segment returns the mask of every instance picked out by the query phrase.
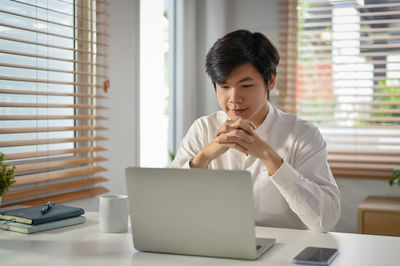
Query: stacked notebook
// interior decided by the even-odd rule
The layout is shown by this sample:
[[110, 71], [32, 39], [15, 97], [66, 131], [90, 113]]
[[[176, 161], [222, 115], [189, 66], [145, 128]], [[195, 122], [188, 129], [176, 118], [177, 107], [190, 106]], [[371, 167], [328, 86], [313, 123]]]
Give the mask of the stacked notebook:
[[41, 211], [45, 205], [42, 205], [30, 207], [26, 207], [18, 209], [0, 212], [0, 229], [13, 231], [28, 234], [48, 230], [72, 225], [84, 223], [86, 219], [83, 215], [85, 211], [81, 208], [68, 206], [64, 205], [56, 204], [47, 211], [43, 215]]

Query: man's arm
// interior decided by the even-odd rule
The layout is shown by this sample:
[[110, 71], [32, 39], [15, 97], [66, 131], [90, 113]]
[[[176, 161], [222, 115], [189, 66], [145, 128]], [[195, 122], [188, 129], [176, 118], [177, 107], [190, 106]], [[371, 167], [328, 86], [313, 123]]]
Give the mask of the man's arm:
[[333, 230], [339, 219], [341, 210], [340, 203], [340, 193], [327, 162], [327, 158], [326, 145], [317, 129], [315, 128], [305, 135], [301, 141], [302, 143], [297, 150], [295, 162], [293, 166], [286, 162], [270, 177], [273, 183], [281, 193], [288, 203], [290, 207], [311, 230], [322, 231], [328, 231]]
[[203, 143], [202, 138], [203, 130], [198, 120], [196, 120], [189, 129], [186, 135], [181, 141], [180, 146], [171, 165], [172, 168], [190, 168], [189, 163], [203, 147]]

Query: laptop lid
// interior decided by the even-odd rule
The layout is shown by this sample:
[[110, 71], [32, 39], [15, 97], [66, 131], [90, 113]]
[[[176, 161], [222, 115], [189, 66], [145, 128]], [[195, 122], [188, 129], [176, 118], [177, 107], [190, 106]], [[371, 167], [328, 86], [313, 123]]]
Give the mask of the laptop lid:
[[126, 177], [134, 247], [138, 250], [144, 251], [232, 258], [253, 259], [257, 257], [254, 219], [253, 212], [252, 183], [250, 174], [245, 171], [211, 170], [203, 169], [176, 169], [172, 168], [164, 169], [141, 168], [127, 167], [126, 172]]

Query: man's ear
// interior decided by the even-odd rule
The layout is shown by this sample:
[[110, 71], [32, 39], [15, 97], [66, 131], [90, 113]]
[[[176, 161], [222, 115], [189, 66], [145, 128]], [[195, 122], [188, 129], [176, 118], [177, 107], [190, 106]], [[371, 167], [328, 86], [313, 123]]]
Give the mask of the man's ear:
[[276, 74], [272, 74], [270, 79], [268, 83], [268, 89], [267, 87], [268, 91], [269, 91], [273, 90], [275, 86], [276, 80]]

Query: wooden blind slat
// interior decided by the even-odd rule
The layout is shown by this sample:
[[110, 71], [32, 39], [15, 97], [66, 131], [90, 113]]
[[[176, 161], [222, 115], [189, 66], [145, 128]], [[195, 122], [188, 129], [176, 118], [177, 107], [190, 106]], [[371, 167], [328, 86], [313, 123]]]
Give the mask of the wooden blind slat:
[[343, 121], [349, 121], [366, 122], [366, 121], [370, 122], [374, 122], [378, 123], [383, 122], [400, 122], [400, 117], [385, 117], [367, 118], [347, 117], [343, 116], [339, 117], [320, 117], [306, 116], [302, 116], [303, 119], [313, 122], [314, 121], [323, 121], [321, 122], [330, 121], [336, 121], [339, 119]]
[[377, 133], [367, 133], [354, 131], [352, 132], [346, 132], [340, 131], [342, 132], [323, 132], [323, 135], [327, 137], [334, 136], [338, 136], [343, 137], [347, 136], [358, 137], [377, 137], [388, 138], [386, 137], [393, 138], [400, 138], [400, 134], [382, 133], [381, 134]]
[[347, 169], [366, 170], [383, 170], [392, 171], [399, 166], [397, 165], [399, 164], [386, 164], [382, 163], [378, 164], [366, 163], [356, 163], [352, 162], [348, 163], [344, 163], [330, 162], [329, 164], [331, 168], [338, 169]]
[[331, 154], [328, 156], [328, 160], [331, 164], [331, 162], [346, 162], [351, 161], [361, 163], [385, 163], [396, 164], [400, 165], [400, 157], [396, 156], [377, 156], [357, 155], [358, 156], [352, 155], [342, 155], [344, 154], [336, 155]]
[[[96, 63], [80, 60], [71, 59], [62, 57], [56, 57], [44, 55], [36, 54], [26, 53], [10, 50], [6, 50], [0, 49], [0, 53], [22, 56], [26, 57], [39, 58], [44, 59], [61, 61], [75, 63], [90, 65], [95, 65], [100, 67], [104, 67], [107, 65]], [[0, 24], [1, 26], [1, 22]]]
[[28, 140], [8, 141], [1, 141], [0, 143], [0, 147], [5, 147], [24, 146], [34, 145], [49, 144], [62, 143], [75, 142], [79, 142], [98, 141], [107, 140], [107, 138], [99, 136], [95, 136], [97, 137], [83, 137], [65, 138], [45, 139]]
[[376, 149], [356, 149], [358, 150], [350, 149], [339, 149], [335, 148], [337, 149], [331, 149], [329, 150], [329, 154], [339, 154], [337, 155], [344, 154], [363, 155], [381, 156], [382, 155], [393, 155], [400, 156], [400, 150], [384, 149], [380, 150]]
[[[335, 62], [329, 59], [320, 60], [322, 59], [313, 60], [313, 58], [308, 58], [310, 59], [306, 61], [308, 62], [300, 62], [296, 65], [295, 63], [296, 57], [292, 56], [289, 57], [290, 60], [288, 60], [288, 56], [282, 55], [283, 57], [282, 59], [284, 63], [282, 63], [281, 68], [282, 66], [281, 70], [285, 72], [285, 73], [290, 71], [288, 69], [284, 69], [283, 67], [288, 66], [306, 66], [310, 67], [312, 66], [317, 67], [321, 67], [321, 65], [331, 65]], [[374, 60], [367, 58], [366, 59], [365, 63], [380, 65], [384, 65], [388, 63], [386, 60]], [[341, 62], [337, 64], [338, 66], [343, 65], [353, 65], [356, 63], [352, 62]], [[392, 62], [398, 63], [399, 61], [397, 60], [395, 61]], [[285, 62], [285, 58], [287, 62]]]
[[[299, 90], [318, 90], [322, 91], [328, 89], [328, 90], [332, 90], [332, 84], [326, 85], [328, 84], [318, 84], [314, 82], [313, 83], [307, 84], [306, 89], [303, 85]], [[364, 87], [360, 85], [355, 84], [354, 86], [352, 85], [340, 84], [342, 85], [334, 86], [339, 89], [349, 88], [347, 89], [352, 89], [365, 88], [365, 85]], [[398, 87], [382, 85], [374, 85], [369, 87], [377, 90], [375, 91], [380, 90], [393, 89], [397, 89]], [[297, 95], [292, 91], [287, 91], [289, 92], [284, 92], [291, 95]], [[279, 87], [287, 85], [284, 83], [279, 83]], [[288, 87], [291, 88], [293, 87]]]
[[[103, 157], [91, 157], [87, 158], [83, 158], [63, 159], [55, 159], [42, 162], [40, 162], [21, 164], [15, 165], [15, 174], [18, 175], [21, 173], [28, 172], [48, 170], [50, 169], [81, 165], [88, 165], [97, 162], [106, 161], [107, 159]], [[12, 164], [10, 163], [10, 165], [14, 165]]]
[[321, 129], [325, 129], [329, 128], [336, 129], [400, 129], [400, 124], [399, 126], [395, 125], [352, 125], [352, 126], [333, 124], [325, 124], [320, 126]]
[[[394, 23], [398, 23], [398, 19], [390, 19], [380, 18], [382, 19], [376, 18], [375, 20], [367, 21], [359, 21], [359, 24], [363, 25], [364, 24], [379, 24], [386, 23], [384, 24]], [[328, 13], [329, 14], [321, 14], [311, 13], [307, 13], [302, 17], [308, 20], [319, 19], [317, 20], [324, 19], [330, 19], [332, 18], [332, 14]], [[340, 21], [339, 20], [338, 24], [349, 24], [352, 22], [346, 21], [342, 22]], [[289, 20], [285, 18], [282, 18], [282, 20], [287, 21], [289, 21], [293, 23], [296, 21], [292, 19]], [[341, 16], [336, 16], [339, 17], [345, 18], [351, 16], [353, 15], [339, 15]], [[333, 25], [331, 24], [333, 23], [329, 22], [327, 23], [331, 23], [326, 26], [328, 26]], [[353, 24], [354, 26], [354, 21]], [[368, 23], [371, 22], [373, 23]]]
[[[378, 33], [383, 33], [387, 32], [387, 33], [399, 31], [400, 27], [396, 27], [392, 28], [388, 27], [383, 27], [381, 28], [361, 28], [357, 30], [350, 28], [339, 30], [336, 32], [342, 32], [340, 33], [349, 32], [354, 32], [356, 31], [362, 33], [375, 33], [380, 32]], [[326, 30], [324, 29], [322, 30], [307, 30], [301, 31], [300, 36], [307, 36], [311, 35], [320, 34], [326, 32]], [[399, 14], [400, 14], [400, 12], [396, 13]]]
[[[105, 12], [99, 11], [95, 9], [85, 6], [80, 5], [75, 2], [70, 2], [63, 0], [59, 0], [57, 1], [72, 5], [75, 7], [77, 7], [88, 10], [93, 12], [95, 11], [97, 15], [103, 15], [107, 16], [109, 15]], [[97, 4], [102, 4], [98, 2], [100, 1], [97, 1]]]
[[105, 120], [108, 118], [106, 117], [93, 115], [95, 116], [87, 115], [74, 115], [70, 116], [66, 115], [35, 115], [31, 116], [27, 115], [0, 115], [0, 120], [56, 120], [63, 119], [84, 120]]
[[98, 32], [94, 30], [82, 28], [67, 24], [58, 22], [59, 21], [55, 21], [44, 19], [37, 17], [30, 16], [23, 14], [18, 13], [0, 9], [0, 12], [3, 13], [11, 15], [25, 18], [37, 21], [39, 21], [56, 25], [72, 29], [76, 29], [75, 30], [88, 32], [94, 34], [109, 36], [110, 35], [102, 32]]
[[93, 44], [107, 47], [109, 45], [104, 44], [104, 43], [87, 40], [75, 37], [71, 37], [66, 35], [51, 33], [34, 29], [18, 26], [1, 22], [0, 25], [1, 26], [9, 28], [15, 29], [32, 32], [40, 34], [48, 35], [62, 38], [66, 39], [75, 40], [82, 42], [89, 43]]
[[[315, 98], [315, 95], [318, 94], [318, 97], [325, 97], [327, 98], [340, 96], [349, 97], [355, 97], [366, 96], [378, 98], [379, 97], [400, 97], [400, 93], [381, 93], [361, 94], [363, 93], [357, 94], [335, 93], [336, 94], [330, 93], [319, 93], [318, 90], [316, 91], [312, 89], [301, 89], [302, 93], [301, 95], [297, 95], [289, 93], [279, 93], [280, 98], [287, 97], [297, 97], [298, 99], [302, 99]], [[319, 109], [315, 111], [319, 111], [323, 112], [325, 111], [334, 112], [340, 112], [343, 110], [335, 109]], [[390, 110], [371, 110], [371, 112], [377, 111], [378, 112], [390, 112], [392, 111], [396, 113], [399, 109], [392, 109]], [[360, 112], [367, 111], [369, 110], [358, 110]], [[307, 110], [303, 109], [302, 112], [307, 112]], [[353, 110], [357, 112], [357, 108]], [[311, 90], [311, 93], [307, 92]]]
[[[387, 3], [369, 4], [365, 4], [361, 5], [355, 4], [354, 3], [353, 1], [353, 6], [354, 8], [362, 10], [362, 9], [377, 8], [392, 7], [396, 7], [400, 6], [400, 3]], [[312, 7], [307, 7], [307, 10], [310, 11], [330, 11], [335, 7], [331, 6], [318, 7], [314, 7], [310, 6]], [[313, 4], [326, 4], [329, 2], [325, 1], [320, 1], [322, 2], [313, 2]], [[337, 6], [336, 8], [343, 8], [347, 6]]]
[[3, 67], [13, 68], [26, 69], [37, 70], [49, 72], [69, 73], [72, 74], [85, 75], [102, 78], [106, 77], [103, 75], [79, 71], [72, 71], [64, 69], [49, 68], [43, 67], [34, 66], [24, 65], [17, 64], [3, 63], [0, 62], [0, 66]]
[[[32, 7], [39, 9], [41, 9], [45, 11], [48, 11], [61, 14], [64, 15], [74, 17], [78, 19], [79, 20], [85, 20], [89, 22], [93, 22], [95, 20], [84, 18], [83, 18], [75, 14], [76, 15], [72, 15], [68, 13], [67, 13], [57, 10], [49, 8], [42, 7], [42, 6], [29, 3], [21, 1], [15, 0], [11, 0], [11, 1], [24, 5]], [[102, 22], [98, 21], [95, 22], [98, 24], [103, 24]]]
[[70, 178], [75, 177], [79, 177], [84, 176], [91, 175], [108, 170], [99, 166], [89, 167], [70, 170], [53, 171], [51, 172], [35, 174], [20, 176], [16, 178], [16, 182], [11, 187], [33, 184], [42, 183], [42, 182], [51, 181]]
[[[347, 40], [365, 41], [378, 40], [399, 40], [400, 38], [400, 36], [392, 35], [377, 35], [365, 37], [361, 36], [350, 35], [352, 36], [346, 36], [341, 39], [342, 41]], [[303, 38], [299, 39], [297, 43], [300, 44], [306, 44], [311, 42], [315, 42], [324, 43], [327, 41], [317, 37], [313, 38]], [[330, 42], [333, 39], [329, 39]], [[283, 39], [281, 42], [285, 43], [284, 42]]]
[[[371, 45], [359, 45], [356, 47], [353, 48], [366, 49], [379, 49], [396, 48], [400, 48], [400, 45], [398, 44], [375, 44]], [[320, 51], [324, 50], [327, 51], [331, 51], [333, 47], [331, 47], [333, 46], [307, 46], [305, 47], [300, 47], [296, 49], [299, 51]], [[334, 47], [335, 48], [342, 48], [340, 47]], [[322, 38], [320, 41], [323, 42]]]
[[30, 82], [41, 83], [54, 84], [73, 85], [85, 87], [91, 87], [102, 88], [102, 85], [91, 84], [87, 83], [79, 82], [74, 82], [55, 80], [38, 79], [32, 78], [27, 78], [12, 76], [0, 76], [0, 80], [18, 81], [21, 82]]
[[354, 101], [344, 101], [340, 102], [332, 101], [321, 101], [315, 102], [306, 100], [302, 100], [294, 101], [291, 99], [282, 99], [278, 101], [281, 103], [296, 104], [300, 104], [304, 106], [309, 105], [313, 106], [318, 105], [341, 105], [345, 104], [352, 105], [371, 105], [371, 106], [375, 105], [384, 106], [388, 105], [399, 106], [400, 102], [398, 101], [375, 101], [371, 102], [361, 101], [358, 102]]
[[[340, 26], [350, 25], [354, 25], [354, 21], [344, 21], [340, 22], [340, 21], [336, 23], [328, 22], [316, 22], [306, 23], [302, 24], [302, 28], [325, 27], [329, 27], [333, 25]], [[380, 24], [384, 24], [399, 23], [400, 21], [399, 19], [376, 19], [378, 20], [358, 21], [359, 25], [367, 25]], [[309, 19], [312, 17], [306, 16], [305, 17], [305, 18]], [[347, 16], [341, 16], [344, 17], [349, 17]]]
[[37, 95], [56, 96], [72, 96], [76, 97], [93, 98], [100, 98], [107, 99], [107, 97], [102, 95], [96, 95], [84, 93], [67, 93], [48, 91], [40, 91], [20, 90], [14, 90], [4, 89], [0, 89], [0, 94], [16, 94], [33, 95]]
[[9, 107], [30, 108], [73, 108], [94, 109], [107, 109], [106, 107], [98, 105], [77, 104], [60, 104], [30, 103], [15, 103], [9, 102], [11, 103], [5, 102], [0, 102], [0, 107]]
[[[61, 203], [74, 200], [90, 197], [109, 192], [107, 188], [101, 186], [88, 189], [72, 192], [44, 197], [37, 199], [17, 202], [18, 205], [33, 206], [44, 204], [50, 201], [54, 202]], [[3, 201], [2, 203], [2, 207], [7, 207], [15, 204], [17, 203], [9, 204], [6, 201], [3, 205]]]
[[14, 191], [10, 191], [3, 195], [3, 202], [17, 200], [23, 198], [42, 195], [57, 192], [64, 190], [77, 188], [81, 187], [90, 186], [102, 182], [108, 181], [108, 179], [101, 177], [95, 177], [91, 178], [67, 182], [59, 183], [48, 185], [31, 188], [26, 189], [22, 189]]
[[68, 131], [87, 131], [102, 130], [106, 130], [107, 128], [100, 126], [75, 126], [71, 127], [44, 127], [24, 128], [0, 128], [0, 134], [10, 134], [25, 133], [46, 132]]
[[399, 145], [400, 143], [400, 142], [391, 142], [387, 141], [383, 142], [371, 141], [363, 141], [359, 139], [353, 140], [333, 140], [327, 139], [326, 141], [328, 145], [336, 144], [353, 145], [374, 145], [379, 144], [379, 146], [390, 146]]
[[33, 41], [25, 40], [26, 39], [15, 38], [7, 36], [0, 35], [0, 39], [20, 43], [24, 43], [29, 44], [46, 47], [49, 48], [54, 48], [59, 49], [73, 51], [88, 54], [97, 55], [105, 57], [107, 57], [107, 54], [84, 50], [76, 47], [72, 48], [51, 44]]
[[70, 149], [54, 150], [49, 150], [33, 152], [16, 153], [12, 153], [6, 154], [6, 160], [15, 160], [33, 158], [45, 157], [50, 156], [68, 154], [76, 154], [85, 153], [96, 152], [105, 151], [106, 149], [102, 147], [98, 146], [94, 146], [96, 147], [82, 147]]
[[341, 177], [360, 178], [380, 179], [393, 179], [393, 175], [389, 172], [385, 173], [383, 173], [365, 172], [364, 170], [363, 172], [352, 170], [348, 171], [342, 170], [338, 170], [332, 169], [332, 174], [333, 172], [334, 177], [340, 178]]
[[279, 93], [279, 96], [284, 97], [290, 97], [294, 96], [300, 98], [312, 98], [316, 96], [321, 97], [331, 97], [340, 96], [353, 97], [368, 96], [377, 98], [380, 97], [400, 97], [400, 93], [372, 93], [368, 94], [366, 93], [352, 94], [345, 92], [326, 93], [310, 88], [301, 88], [302, 93], [300, 94], [302, 95], [297, 95], [290, 92], [288, 93], [284, 93], [286, 92]]
[[[321, 60], [322, 57], [324, 60], [328, 60], [325, 58], [329, 58], [333, 57], [333, 56], [331, 52], [321, 53], [316, 54], [310, 53], [302, 53], [297, 56], [302, 59], [317, 60]], [[393, 55], [397, 55], [397, 52], [394, 52], [386, 51], [384, 52], [361, 52], [357, 55], [364, 57], [379, 57]], [[295, 56], [293, 55], [282, 55], [282, 58], [293, 58], [294, 60]], [[341, 55], [341, 57], [346, 57], [350, 58], [356, 56], [354, 55]], [[400, 27], [399, 30], [400, 32]]]

